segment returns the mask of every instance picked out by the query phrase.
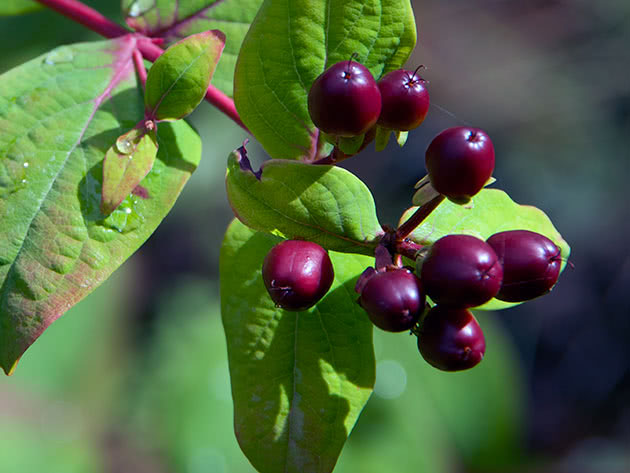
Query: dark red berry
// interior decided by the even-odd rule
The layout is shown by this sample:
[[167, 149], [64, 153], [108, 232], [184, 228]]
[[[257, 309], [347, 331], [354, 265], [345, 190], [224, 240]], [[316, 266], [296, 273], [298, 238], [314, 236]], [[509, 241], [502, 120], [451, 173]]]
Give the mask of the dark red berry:
[[359, 304], [366, 310], [372, 323], [381, 329], [392, 332], [399, 332], [411, 329], [417, 322], [425, 307], [425, 296], [419, 278], [407, 269], [401, 268], [384, 272], [375, 273], [362, 288]]
[[429, 96], [425, 81], [413, 72], [400, 69], [388, 73], [379, 80], [378, 85], [381, 94], [382, 108], [377, 123], [386, 128], [406, 131], [414, 129], [423, 122], [427, 114], [429, 106]]
[[559, 276], [561, 264], [561, 250], [548, 238], [538, 233], [525, 230], [514, 230], [497, 233], [488, 238], [487, 242], [495, 251], [503, 268], [503, 283], [499, 292], [497, 298], [505, 301], [514, 302], [526, 301], [547, 293], [555, 284]]
[[431, 247], [422, 262], [421, 273], [421, 279], [427, 295], [436, 303], [440, 305], [463, 308], [479, 306], [493, 298], [498, 292], [501, 286], [503, 271], [497, 256], [491, 246], [482, 240], [469, 235], [448, 235], [436, 241]]
[[266, 256], [263, 263], [262, 272], [263, 281], [272, 299], [277, 306], [287, 310], [298, 311], [307, 309], [315, 304], [324, 296], [331, 286], [334, 278], [334, 273], [331, 261], [325, 249], [313, 242], [297, 240], [286, 240], [273, 247]]
[[495, 162], [494, 150], [491, 140], [485, 132], [477, 128], [463, 127], [453, 127], [445, 130], [435, 137], [426, 151], [425, 162], [430, 181], [435, 190], [457, 203], [465, 203], [482, 189], [493, 173]]
[[441, 370], [448, 371], [466, 370], [475, 366], [483, 359], [485, 352], [485, 339], [481, 328], [472, 313], [466, 309], [458, 309], [435, 306], [428, 313], [421, 322], [418, 337], [418, 348], [423, 358], [431, 365]]
[[381, 96], [377, 85], [370, 71], [363, 65], [355, 61], [350, 60], [337, 63], [330, 67], [317, 78], [312, 85], [308, 95], [308, 109], [313, 123], [321, 130], [329, 134], [348, 137], [361, 135], [375, 125], [381, 110]]

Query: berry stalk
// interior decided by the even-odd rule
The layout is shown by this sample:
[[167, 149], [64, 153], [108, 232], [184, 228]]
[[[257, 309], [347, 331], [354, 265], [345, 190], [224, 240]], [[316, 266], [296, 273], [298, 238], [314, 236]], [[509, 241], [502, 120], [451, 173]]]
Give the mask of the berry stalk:
[[397, 229], [395, 236], [396, 241], [402, 241], [430, 215], [430, 213], [444, 200], [445, 196], [440, 194], [418, 208], [414, 214]]

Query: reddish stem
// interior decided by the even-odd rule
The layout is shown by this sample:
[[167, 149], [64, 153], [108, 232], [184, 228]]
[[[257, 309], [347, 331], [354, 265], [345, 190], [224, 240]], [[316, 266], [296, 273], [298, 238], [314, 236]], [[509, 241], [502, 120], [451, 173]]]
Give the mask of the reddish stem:
[[[226, 95], [215, 87], [210, 85], [206, 93], [206, 100], [224, 113], [250, 134], [250, 132], [241, 120], [233, 101]], [[154, 62], [164, 51], [158, 46], [151, 41], [138, 41], [138, 47], [143, 56], [148, 60]]]
[[137, 49], [133, 49], [132, 56], [134, 63], [138, 76], [144, 88], [145, 84], [146, 86], [147, 73], [141, 53]]
[[113, 22], [99, 12], [76, 0], [35, 0], [38, 2], [68, 18], [85, 26], [91, 30], [107, 38], [114, 38], [130, 33], [127, 29]]
[[416, 227], [421, 224], [424, 220], [444, 199], [444, 195], [440, 194], [417, 209], [415, 213], [398, 228], [395, 235], [395, 241], [403, 241]]
[[395, 250], [397, 254], [404, 256], [410, 259], [415, 261], [418, 250], [419, 251], [424, 247], [409, 240], [406, 239], [396, 243]]
[[[107, 38], [115, 38], [131, 33], [127, 29], [113, 22], [97, 11], [77, 0], [35, 0], [38, 2], [74, 21]], [[238, 115], [233, 100], [215, 87], [210, 85], [206, 94], [206, 100], [224, 113], [246, 131], [250, 133]], [[138, 40], [138, 47], [145, 58], [153, 62], [164, 52], [155, 42], [158, 38], [153, 38], [148, 41]]]

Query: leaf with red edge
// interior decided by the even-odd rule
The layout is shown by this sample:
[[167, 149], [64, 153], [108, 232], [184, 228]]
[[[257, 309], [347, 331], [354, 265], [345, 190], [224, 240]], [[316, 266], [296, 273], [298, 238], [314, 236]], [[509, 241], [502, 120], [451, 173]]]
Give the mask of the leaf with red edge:
[[169, 0], [123, 0], [123, 9], [127, 24], [135, 30], [153, 37], [163, 37], [167, 45], [171, 44], [190, 35], [213, 29], [221, 30], [227, 38], [222, 57], [213, 78], [213, 85], [229, 96], [232, 96], [233, 75], [237, 57], [244, 37], [263, 0], [189, 0], [185, 1]]
[[11, 372], [22, 354], [50, 324], [99, 285], [150, 236], [171, 208], [188, 178], [199, 162], [201, 152], [199, 136], [184, 121], [161, 124], [157, 136], [159, 151], [152, 169], [142, 181], [143, 196], [130, 195], [108, 216], [100, 211], [104, 154], [120, 136], [144, 117], [143, 97], [134, 70], [132, 54], [137, 42], [133, 36], [127, 36], [116, 40], [63, 46], [0, 75], [0, 223], [0, 365], [7, 373]]
[[111, 214], [121, 203], [138, 185], [150, 171], [154, 163], [158, 149], [156, 132], [154, 128], [147, 130], [144, 126], [140, 126], [119, 137], [106, 153], [103, 164], [103, 177], [101, 203], [101, 211], [106, 215]]

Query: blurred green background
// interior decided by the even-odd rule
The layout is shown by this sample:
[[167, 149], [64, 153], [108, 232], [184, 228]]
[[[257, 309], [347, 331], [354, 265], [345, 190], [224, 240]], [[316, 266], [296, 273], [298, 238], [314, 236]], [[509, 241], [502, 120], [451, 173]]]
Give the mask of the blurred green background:
[[[421, 361], [412, 338], [376, 332], [377, 386], [338, 462], [337, 472], [524, 473], [630, 473], [630, 354], [627, 339], [630, 328], [630, 304], [626, 292], [630, 286], [630, 205], [626, 195], [630, 164], [630, 1], [587, 2], [583, 0], [514, 2], [505, 0], [451, 1], [414, 2], [420, 41], [408, 68], [425, 63], [433, 106], [423, 127], [411, 133], [404, 149], [391, 144], [384, 153], [365, 152], [345, 164], [372, 188], [382, 222], [394, 223], [409, 203], [414, 183], [424, 174], [423, 153], [432, 137], [444, 128], [469, 123], [487, 130], [497, 149], [496, 186], [508, 191], [514, 200], [543, 208], [572, 247], [573, 270], [567, 268], [553, 294], [506, 312], [478, 315], [487, 337], [488, 352], [485, 361], [472, 372], [453, 374], [437, 372]], [[190, 119], [203, 137], [204, 159], [175, 207], [151, 239], [108, 282], [54, 324], [24, 356], [13, 378], [0, 377], [0, 473], [202, 473], [253, 472], [233, 436], [231, 401], [224, 340], [218, 309], [218, 253], [223, 232], [231, 216], [222, 185], [227, 154], [247, 137], [243, 131], [205, 103]], [[43, 11], [16, 18], [0, 18], [0, 73], [61, 44], [98, 38], [52, 12]], [[118, 1], [86, 1], [119, 22]], [[253, 142], [249, 150], [256, 163], [264, 160], [264, 152]]]

